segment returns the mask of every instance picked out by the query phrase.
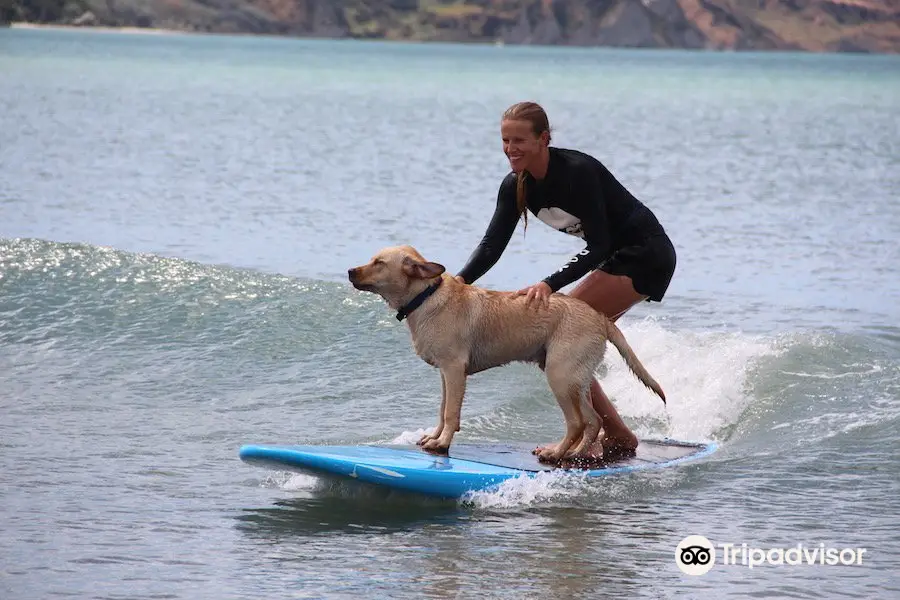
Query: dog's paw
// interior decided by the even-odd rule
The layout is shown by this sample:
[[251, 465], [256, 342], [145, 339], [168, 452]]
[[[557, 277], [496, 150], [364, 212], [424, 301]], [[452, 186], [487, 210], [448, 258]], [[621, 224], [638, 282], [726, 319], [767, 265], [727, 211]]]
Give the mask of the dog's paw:
[[560, 457], [557, 452], [555, 452], [551, 449], [545, 449], [538, 454], [538, 460], [543, 463], [556, 464], [560, 461]]
[[556, 448], [557, 444], [549, 444], [535, 447], [531, 452], [533, 455], [537, 455], [539, 456], [543, 453], [548, 451], [552, 451]]
[[433, 438], [426, 440], [422, 443], [422, 447], [429, 450], [437, 450], [442, 448], [441, 440], [438, 438]]
[[593, 441], [584, 451], [579, 454], [580, 458], [585, 458], [591, 460], [599, 461], [605, 459], [605, 450], [601, 441]]
[[562, 458], [562, 454], [559, 444], [551, 444], [534, 450], [540, 462], [549, 463], [558, 463]]
[[436, 429], [430, 433], [427, 433], [421, 436], [421, 437], [417, 443], [417, 445], [421, 446], [430, 441], [435, 440], [439, 438], [441, 434], [441, 429]]
[[420, 447], [426, 452], [443, 456], [447, 456], [449, 453], [449, 448], [445, 447], [435, 444], [424, 444]]
[[421, 444], [422, 448], [429, 451], [442, 453], [445, 454], [448, 452], [450, 445], [450, 441], [439, 438], [433, 438]]
[[[573, 447], [565, 454], [563, 458], [565, 459], [582, 458], [587, 457], [590, 453], [591, 447], [591, 443], [585, 440], [583, 440], [577, 447]], [[599, 458], [602, 458], [602, 450], [601, 455]]]

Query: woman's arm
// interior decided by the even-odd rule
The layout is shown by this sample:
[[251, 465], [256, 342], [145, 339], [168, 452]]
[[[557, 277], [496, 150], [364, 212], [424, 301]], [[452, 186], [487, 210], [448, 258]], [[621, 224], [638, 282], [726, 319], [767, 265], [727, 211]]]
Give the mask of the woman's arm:
[[514, 231], [519, 218], [516, 200], [516, 175], [512, 173], [503, 179], [498, 192], [497, 203], [493, 216], [482, 239], [464, 266], [457, 275], [469, 284], [473, 283], [494, 266], [501, 256], [509, 242]]

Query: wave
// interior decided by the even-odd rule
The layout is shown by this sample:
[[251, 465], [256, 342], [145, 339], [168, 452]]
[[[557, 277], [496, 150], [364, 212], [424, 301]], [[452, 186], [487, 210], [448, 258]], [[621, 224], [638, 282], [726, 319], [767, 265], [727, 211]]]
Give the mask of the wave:
[[[0, 361], [11, 367], [6, 377], [16, 377], [24, 367], [14, 349], [61, 350], [78, 355], [88, 352], [99, 365], [98, 353], [110, 364], [129, 354], [137, 368], [158, 369], [176, 385], [180, 381], [211, 389], [223, 381], [243, 392], [221, 410], [258, 411], [261, 406], [306, 402], [309, 411], [334, 410], [362, 398], [378, 422], [348, 443], [413, 442], [436, 418], [440, 389], [438, 375], [415, 356], [403, 327], [378, 298], [343, 285], [86, 245], [17, 239], [0, 241]], [[619, 324], [636, 353], [668, 394], [667, 406], [637, 381], [611, 346], [598, 372], [602, 385], [638, 436], [719, 441], [723, 447], [719, 460], [757, 453], [790, 452], [865, 438], [889, 441], [900, 419], [900, 334], [882, 329], [852, 333], [829, 331], [753, 334], [736, 331], [676, 329], [664, 319], [624, 317]], [[562, 417], [541, 373], [529, 365], [511, 365], [476, 376], [468, 388], [460, 439], [550, 441], [562, 433]], [[571, 480], [549, 480], [537, 488], [523, 487], [512, 495], [526, 502], [551, 490], [570, 489]], [[83, 361], [54, 364], [41, 355], [31, 362], [38, 368], [57, 368], [60, 376], [85, 367]], [[342, 427], [323, 418], [311, 443], [324, 443], [328, 434]], [[197, 381], [198, 363], [217, 379]]]

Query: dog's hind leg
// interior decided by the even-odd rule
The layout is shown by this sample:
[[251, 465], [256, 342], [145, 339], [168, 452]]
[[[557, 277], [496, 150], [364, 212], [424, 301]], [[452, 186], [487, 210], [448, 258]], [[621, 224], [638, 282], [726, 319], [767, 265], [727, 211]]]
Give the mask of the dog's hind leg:
[[583, 386], [564, 358], [555, 360], [549, 355], [545, 371], [550, 387], [556, 398], [565, 418], [566, 432], [562, 440], [557, 444], [545, 447], [536, 451], [540, 460], [548, 462], [559, 462], [575, 444], [581, 440], [585, 432], [585, 416], [583, 412]]
[[585, 383], [580, 389], [579, 401], [585, 426], [581, 440], [577, 447], [572, 450], [566, 457], [602, 459], [602, 448], [599, 456], [591, 452], [591, 448], [601, 431], [602, 425], [602, 420], [600, 416], [594, 409], [591, 401], [590, 392], [590, 383]]

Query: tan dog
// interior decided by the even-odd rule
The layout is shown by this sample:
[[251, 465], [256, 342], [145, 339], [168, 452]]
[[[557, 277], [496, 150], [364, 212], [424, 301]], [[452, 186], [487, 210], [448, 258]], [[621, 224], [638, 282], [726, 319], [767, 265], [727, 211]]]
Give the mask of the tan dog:
[[415, 353], [427, 363], [440, 369], [442, 381], [442, 401], [437, 428], [418, 442], [424, 449], [447, 452], [459, 427], [467, 376], [515, 361], [537, 363], [543, 371], [565, 417], [566, 433], [559, 443], [535, 451], [542, 461], [557, 462], [564, 458], [584, 456], [601, 431], [602, 422], [590, 401], [590, 385], [596, 368], [604, 356], [607, 338], [613, 343], [636, 376], [666, 402], [661, 388], [640, 363], [616, 325], [584, 302], [561, 293], [551, 294], [548, 308], [535, 309], [526, 306], [525, 297], [509, 292], [491, 291], [462, 283], [446, 273], [444, 266], [426, 260], [410, 245], [383, 249], [368, 264], [349, 269], [349, 279], [355, 288], [380, 295], [392, 309], [398, 310], [397, 319], [407, 318]]

